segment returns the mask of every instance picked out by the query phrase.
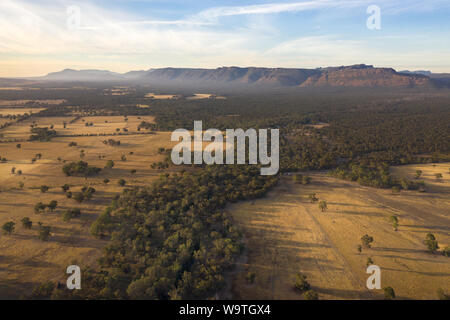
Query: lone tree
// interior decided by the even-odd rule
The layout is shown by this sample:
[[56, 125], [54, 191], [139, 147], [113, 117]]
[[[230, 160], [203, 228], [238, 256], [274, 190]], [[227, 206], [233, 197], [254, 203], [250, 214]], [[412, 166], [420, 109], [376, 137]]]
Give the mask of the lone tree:
[[306, 276], [301, 274], [302, 273], [298, 273], [296, 279], [295, 285], [294, 286], [296, 290], [300, 292], [304, 292], [310, 290], [310, 284], [306, 281], [307, 277]]
[[366, 262], [366, 266], [368, 266], [374, 264], [374, 262], [371, 257], [368, 257]]
[[438, 243], [434, 235], [430, 233], [429, 232], [426, 236], [426, 238], [424, 241], [424, 243], [427, 247], [430, 253], [434, 254], [439, 248]]
[[58, 204], [59, 203], [55, 200], [52, 200], [48, 205], [47, 207], [49, 208], [52, 213], [56, 208]]
[[124, 179], [120, 179], [118, 182], [119, 185], [121, 186], [125, 186], [126, 185], [126, 181]]
[[399, 230], [398, 229], [398, 217], [396, 216], [391, 216], [390, 218], [390, 222], [391, 222], [395, 231]]
[[36, 214], [40, 214], [38, 213], [44, 212], [44, 211], [46, 207], [46, 205], [41, 202], [38, 202], [34, 207], [34, 213]]
[[40, 189], [41, 193], [46, 193], [50, 188], [46, 185], [41, 185]]
[[31, 229], [32, 227], [32, 221], [27, 217], [23, 217], [25, 218], [21, 219], [22, 224], [23, 228], [27, 229]]
[[3, 224], [2, 229], [3, 233], [6, 235], [11, 235], [15, 228], [15, 223], [11, 221]]
[[16, 144], [16, 148], [19, 149], [21, 148], [21, 144], [19, 143], [20, 144]]
[[313, 290], [309, 290], [305, 292], [304, 295], [305, 300], [319, 300], [319, 296], [318, 296], [317, 292], [316, 292]]
[[105, 178], [103, 181], [104, 184], [107, 184], [111, 181], [107, 178]]
[[439, 180], [443, 178], [443, 177], [442, 173], [436, 173], [435, 176], [437, 180]]
[[71, 187], [67, 184], [65, 184], [60, 188], [64, 191], [62, 192], [67, 192], [70, 188]]
[[106, 163], [105, 168], [109, 168], [109, 169], [113, 168], [115, 164], [113, 160], [108, 160]]
[[315, 193], [311, 193], [313, 194], [309, 194], [309, 196], [308, 196], [312, 204], [313, 203], [315, 202], [318, 201], [318, 198], [317, 198]]
[[42, 241], [48, 241], [48, 240], [51, 235], [51, 227], [49, 226], [45, 226], [42, 224], [40, 224], [38, 234], [38, 238]]
[[416, 172], [415, 179], [419, 179], [421, 176], [423, 172], [421, 171], [423, 170], [417, 170]]
[[323, 200], [319, 202], [319, 209], [323, 212], [324, 212], [328, 209], [327, 205], [327, 202], [324, 200]]
[[76, 209], [69, 209], [64, 212], [63, 216], [63, 220], [65, 221], [69, 221], [73, 218], [79, 217], [81, 214], [81, 212], [79, 208], [74, 208]]
[[367, 248], [371, 248], [371, 244], [374, 240], [373, 237], [372, 237], [367, 234], [365, 234], [365, 235], [361, 237], [362, 245]]
[[391, 287], [387, 287], [383, 288], [385, 300], [390, 300], [395, 299], [396, 295], [395, 297], [395, 292], [393, 288]]
[[15, 174], [16, 168], [17, 167], [12, 167], [11, 169], [11, 173], [14, 174]]

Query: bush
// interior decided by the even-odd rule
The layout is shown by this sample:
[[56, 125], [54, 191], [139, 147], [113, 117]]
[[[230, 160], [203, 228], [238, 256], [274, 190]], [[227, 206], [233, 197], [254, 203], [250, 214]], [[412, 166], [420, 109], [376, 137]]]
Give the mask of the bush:
[[300, 292], [304, 292], [310, 290], [310, 284], [306, 281], [307, 277], [306, 276], [299, 273], [298, 272], [296, 279], [295, 286], [294, 286], [296, 290]]
[[424, 243], [427, 247], [429, 252], [433, 254], [439, 249], [438, 243], [434, 235], [430, 233], [428, 233], [425, 240], [424, 239]]
[[43, 202], [38, 202], [34, 207], [34, 213], [37, 214], [38, 214], [45, 211], [46, 207], [47, 206], [42, 203]]
[[390, 300], [395, 299], [396, 295], [395, 297], [395, 292], [393, 288], [391, 287], [387, 287], [383, 288], [385, 300]]
[[49, 226], [45, 226], [41, 224], [39, 227], [38, 236], [39, 239], [43, 241], [48, 241], [48, 240], [51, 235], [51, 227]]
[[64, 191], [62, 192], [67, 192], [70, 188], [71, 187], [67, 184], [65, 184], [60, 188]]
[[21, 219], [22, 224], [23, 228], [27, 229], [31, 229], [32, 227], [32, 221], [27, 217], [23, 217], [25, 218]]
[[94, 167], [89, 167], [88, 163], [83, 161], [80, 161], [76, 162], [72, 162], [63, 166], [62, 170], [66, 175], [67, 176], [90, 176], [98, 174], [101, 170], [100, 168]]
[[41, 193], [46, 193], [50, 188], [48, 186], [44, 185], [43, 184], [40, 188]]
[[81, 210], [78, 208], [74, 208], [76, 209], [68, 209], [64, 212], [63, 216], [63, 220], [65, 221], [69, 221], [73, 218], [77, 218], [77, 217], [81, 216]]
[[371, 243], [374, 241], [373, 237], [370, 236], [366, 234], [362, 238], [361, 236], [361, 241], [364, 247], [369, 248], [371, 248]]
[[11, 221], [3, 224], [2, 229], [3, 233], [6, 235], [11, 235], [15, 228], [15, 223]]
[[119, 185], [121, 186], [125, 186], [126, 185], [126, 181], [124, 179], [120, 179], [118, 182]]
[[318, 295], [315, 291], [311, 290], [309, 290], [305, 292], [304, 296], [306, 300], [319, 300], [319, 296]]

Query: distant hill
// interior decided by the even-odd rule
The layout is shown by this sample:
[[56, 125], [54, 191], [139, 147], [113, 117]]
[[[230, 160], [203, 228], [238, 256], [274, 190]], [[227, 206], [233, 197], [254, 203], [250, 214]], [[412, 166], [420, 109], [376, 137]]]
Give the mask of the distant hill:
[[409, 72], [411, 71], [398, 72], [391, 68], [378, 68], [368, 65], [358, 65], [309, 69], [284, 68], [236, 67], [223, 67], [215, 69], [189, 68], [163, 68], [128, 72], [123, 74], [102, 70], [78, 70], [67, 69], [59, 72], [51, 73], [40, 79], [59, 81], [116, 81], [120, 82], [129, 81], [145, 84], [159, 83], [178, 84], [205, 84], [216, 85], [221, 84], [240, 85], [244, 84], [265, 86], [314, 87], [406, 87], [427, 86], [432, 84], [432, 75], [422, 74], [426, 71]]

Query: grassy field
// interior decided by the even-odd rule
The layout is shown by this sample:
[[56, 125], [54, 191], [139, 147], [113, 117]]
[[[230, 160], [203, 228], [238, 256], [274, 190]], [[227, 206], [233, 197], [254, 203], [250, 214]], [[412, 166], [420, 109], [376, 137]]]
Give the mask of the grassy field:
[[[434, 233], [441, 249], [450, 245], [450, 164], [410, 165], [393, 168], [394, 175], [412, 178], [418, 168], [424, 172], [422, 176], [427, 186], [427, 192], [405, 191], [395, 195], [391, 190], [375, 189], [328, 177], [325, 173], [310, 173], [313, 182], [309, 185], [294, 184], [291, 177], [285, 176], [278, 187], [263, 199], [232, 205], [229, 210], [243, 231], [247, 249], [234, 275], [232, 287], [234, 297], [246, 299], [303, 299], [293, 288], [296, 274], [300, 272], [306, 276], [312, 287], [319, 295], [320, 299], [383, 299], [383, 290], [367, 290], [366, 262], [369, 257], [381, 268], [381, 286], [393, 286], [398, 299], [437, 299], [437, 290], [441, 288], [448, 291], [450, 287], [450, 259], [440, 254], [429, 254], [423, 242], [428, 232]], [[357, 249], [361, 238], [365, 234], [372, 236], [374, 241], [371, 249], [363, 248], [360, 254]], [[320, 211], [317, 202], [311, 203], [308, 196], [314, 192], [319, 200], [327, 200], [328, 209], [324, 212]], [[399, 218], [398, 231], [394, 231], [389, 219], [393, 214]], [[252, 272], [256, 276], [253, 284], [246, 279]], [[443, 179], [436, 179], [435, 173], [443, 173]]]
[[[15, 143], [0, 143], [0, 156], [7, 158], [7, 163], [0, 163], [0, 226], [11, 220], [16, 223], [13, 235], [0, 235], [0, 298], [17, 298], [24, 294], [29, 294], [35, 285], [46, 280], [64, 280], [64, 269], [74, 261], [81, 267], [89, 265], [94, 266], [106, 241], [96, 239], [90, 235], [89, 230], [91, 224], [117, 194], [124, 189], [117, 183], [119, 179], [126, 179], [126, 187], [145, 185], [159, 176], [162, 172], [149, 166], [154, 162], [161, 161], [166, 156], [157, 152], [159, 147], [170, 147], [170, 133], [159, 133], [152, 135], [141, 135], [113, 136], [114, 140], [120, 140], [121, 146], [107, 146], [102, 141], [112, 137], [90, 136], [53, 138], [51, 142], [22, 142], [20, 150]], [[103, 123], [98, 119], [84, 118], [95, 123], [93, 127], [85, 127], [81, 119], [73, 124], [68, 125], [67, 133], [84, 134], [91, 132], [113, 132], [117, 126], [128, 127], [134, 131], [139, 121], [136, 117], [130, 117], [127, 123], [120, 117], [101, 117]], [[97, 176], [87, 178], [79, 177], [67, 177], [62, 173], [63, 162], [85, 160], [89, 165], [104, 168], [107, 160], [113, 160], [116, 165], [111, 169], [105, 169]], [[79, 192], [83, 186], [95, 187], [96, 192], [91, 200], [80, 203], [66, 197], [60, 186], [65, 184], [69, 184], [71, 193]], [[55, 211], [35, 214], [33, 208], [37, 202], [48, 203], [52, 200], [56, 200], [58, 205]], [[71, 119], [61, 118], [34, 118], [39, 125], [54, 124], [56, 129], [60, 134], [63, 121]], [[38, 221], [51, 227], [52, 236], [45, 242], [38, 239]], [[75, 218], [66, 223], [62, 218], [63, 212], [70, 208], [80, 208], [82, 213], [80, 218]], [[29, 135], [29, 125], [28, 120], [3, 130], [10, 132], [11, 128], [18, 134]], [[29, 230], [22, 227], [21, 220], [28, 216], [33, 222], [33, 228]], [[40, 185], [46, 185], [51, 188], [45, 194], [40, 191]], [[38, 154], [43, 156], [32, 164], [31, 160]], [[77, 146], [69, 148], [69, 142], [76, 142]], [[11, 173], [12, 167], [16, 168], [16, 175]], [[109, 184], [102, 183], [105, 178], [110, 180]], [[81, 160], [80, 153], [83, 149], [85, 155]], [[138, 170], [133, 174], [132, 169]], [[124, 162], [122, 156], [127, 157]], [[22, 174], [17, 174], [20, 169]]]
[[[58, 135], [76, 135], [103, 134], [111, 135], [113, 134], [124, 133], [125, 129], [129, 132], [137, 132], [138, 126], [142, 121], [153, 123], [154, 119], [152, 116], [130, 116], [126, 118], [121, 116], [82, 117], [78, 119], [74, 116], [70, 117], [33, 117], [4, 129], [1, 132], [5, 138], [22, 139], [28, 139], [30, 135], [30, 125], [35, 124], [39, 127], [50, 127], [52, 124]], [[86, 123], [93, 124], [86, 127]], [[64, 128], [64, 123], [66, 123], [66, 128]], [[74, 120], [76, 120], [72, 123], [69, 123]]]

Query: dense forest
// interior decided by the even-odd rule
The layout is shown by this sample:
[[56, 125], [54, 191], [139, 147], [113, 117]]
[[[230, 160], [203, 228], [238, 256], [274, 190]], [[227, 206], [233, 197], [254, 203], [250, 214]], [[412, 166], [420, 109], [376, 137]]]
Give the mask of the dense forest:
[[141, 299], [199, 299], [212, 298], [224, 285], [224, 272], [233, 266], [234, 260], [241, 251], [240, 233], [234, 226], [230, 216], [224, 210], [226, 203], [261, 197], [277, 183], [277, 176], [261, 176], [256, 166], [237, 166], [215, 166], [207, 167], [203, 170], [185, 171], [171, 175], [162, 175], [160, 179], [147, 188], [126, 189], [104, 212], [91, 227], [92, 234], [98, 237], [107, 237], [111, 239], [100, 262], [101, 270], [84, 270], [83, 286], [81, 290], [69, 291], [51, 283], [45, 283], [35, 289], [32, 298], [54, 298], [97, 299], [101, 298], [114, 299], [126, 298]]

